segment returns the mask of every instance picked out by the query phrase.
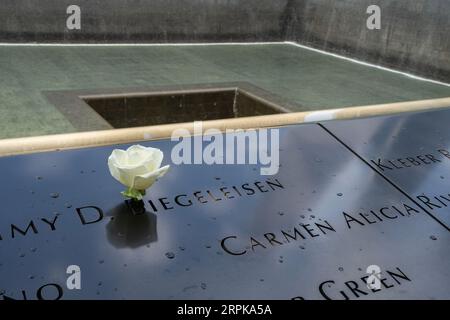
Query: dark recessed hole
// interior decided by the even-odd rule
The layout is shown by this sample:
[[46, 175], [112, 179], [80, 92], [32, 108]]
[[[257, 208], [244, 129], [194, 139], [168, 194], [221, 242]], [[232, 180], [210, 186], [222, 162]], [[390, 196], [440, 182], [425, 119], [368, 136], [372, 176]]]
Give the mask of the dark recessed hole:
[[121, 128], [154, 125], [175, 123], [221, 119], [274, 114], [288, 112], [284, 108], [237, 88], [225, 89], [198, 91], [154, 92], [147, 94], [117, 96], [83, 97], [84, 101], [107, 121], [113, 128]]

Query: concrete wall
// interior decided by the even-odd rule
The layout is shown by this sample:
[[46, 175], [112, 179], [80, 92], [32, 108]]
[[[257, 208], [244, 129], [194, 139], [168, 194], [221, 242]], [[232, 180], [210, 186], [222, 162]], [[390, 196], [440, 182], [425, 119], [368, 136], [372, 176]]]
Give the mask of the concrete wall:
[[[285, 36], [286, 39], [294, 39], [300, 43], [382, 65], [445, 81], [450, 83], [450, 0], [343, 0], [339, 1], [321, 0], [291, 0], [292, 8], [290, 15], [292, 23]], [[370, 4], [377, 4], [381, 9], [381, 30], [369, 30], [366, 26], [367, 15], [366, 10]]]
[[[277, 1], [265, 0], [78, 0], [0, 0], [0, 41], [33, 41], [58, 42], [63, 41], [100, 42], [190, 42], [213, 41], [278, 41], [280, 37], [279, 17], [286, 4], [286, 0]], [[81, 30], [66, 30], [66, 8], [71, 4], [80, 5], [82, 13]]]
[[[445, 81], [450, 83], [450, 0], [445, 0], [77, 0], [0, 0], [0, 42], [137, 42], [271, 41], [290, 40], [386, 66]], [[79, 4], [82, 9], [82, 29], [73, 31], [66, 30], [66, 7], [71, 4]], [[366, 25], [366, 9], [371, 4], [377, 4], [382, 8], [381, 30], [367, 30]]]

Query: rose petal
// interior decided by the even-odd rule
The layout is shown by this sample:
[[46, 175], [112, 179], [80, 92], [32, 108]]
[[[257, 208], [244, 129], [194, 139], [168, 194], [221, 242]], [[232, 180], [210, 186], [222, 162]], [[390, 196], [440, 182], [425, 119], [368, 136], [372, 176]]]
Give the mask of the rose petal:
[[150, 158], [149, 160], [144, 162], [144, 164], [150, 172], [158, 169], [161, 165], [163, 158], [163, 152], [160, 150], [158, 149], [150, 148], [153, 149], [151, 153]]
[[112, 163], [119, 164], [124, 164], [128, 162], [127, 158], [128, 159], [126, 151], [119, 149], [114, 149], [111, 154], [108, 160], [110, 160], [114, 162]]
[[152, 158], [153, 148], [150, 148], [144, 147], [140, 145], [133, 145], [126, 150], [126, 152], [128, 159], [127, 165], [133, 166], [137, 165], [141, 165], [145, 162]]
[[108, 166], [111, 174], [116, 180], [120, 181], [120, 173], [117, 169], [117, 166], [122, 162], [126, 161], [126, 154], [125, 150], [115, 149], [111, 154], [108, 159]]
[[141, 175], [139, 175], [135, 176], [132, 188], [139, 190], [143, 190], [147, 189], [154, 184], [155, 181], [166, 173], [170, 167], [171, 166], [167, 165], [157, 170]]
[[119, 178], [118, 180], [123, 184], [128, 187], [132, 187], [134, 179], [136, 176], [148, 174], [148, 169], [143, 165], [139, 165], [141, 166], [116, 166], [115, 168], [119, 173]]

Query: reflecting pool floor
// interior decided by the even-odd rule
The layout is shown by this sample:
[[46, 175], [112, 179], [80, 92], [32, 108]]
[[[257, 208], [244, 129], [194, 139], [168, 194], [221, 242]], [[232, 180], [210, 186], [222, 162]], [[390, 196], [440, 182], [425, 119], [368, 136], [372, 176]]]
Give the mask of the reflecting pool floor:
[[7, 138], [72, 132], [77, 131], [64, 116], [45, 97], [41, 92], [49, 90], [90, 89], [222, 82], [245, 81], [304, 106], [299, 111], [315, 110], [342, 107], [445, 97], [450, 96], [450, 87], [414, 79], [406, 76], [359, 64], [284, 43], [275, 44], [239, 45], [125, 46], [0, 46], [0, 138]]

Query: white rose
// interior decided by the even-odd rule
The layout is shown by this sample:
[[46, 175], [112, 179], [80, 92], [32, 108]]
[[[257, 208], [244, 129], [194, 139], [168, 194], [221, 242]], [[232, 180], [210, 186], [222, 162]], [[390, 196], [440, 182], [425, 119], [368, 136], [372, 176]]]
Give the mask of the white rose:
[[142, 195], [145, 195], [145, 190], [152, 186], [158, 178], [162, 177], [168, 170], [170, 166], [168, 165], [160, 168], [163, 157], [163, 152], [156, 148], [146, 147], [139, 145], [133, 145], [126, 150], [116, 149], [112, 152], [108, 159], [108, 166], [112, 176], [121, 183], [129, 188], [126, 192], [122, 193], [126, 196], [131, 198], [142, 199]]

